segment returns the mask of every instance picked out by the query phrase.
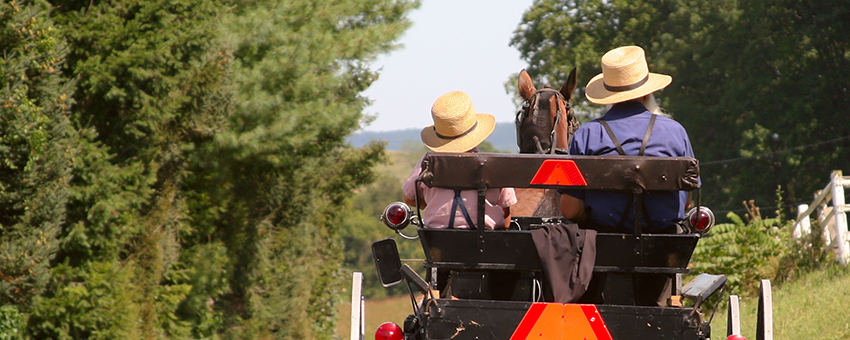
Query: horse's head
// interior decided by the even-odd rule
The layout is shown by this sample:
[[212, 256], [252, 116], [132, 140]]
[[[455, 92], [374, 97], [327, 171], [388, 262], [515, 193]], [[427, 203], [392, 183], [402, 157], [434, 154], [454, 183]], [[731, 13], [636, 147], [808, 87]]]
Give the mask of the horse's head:
[[560, 90], [556, 90], [547, 85], [539, 90], [533, 84], [531, 78], [525, 70], [520, 71], [518, 82], [519, 95], [525, 100], [523, 107], [517, 115], [517, 138], [521, 153], [566, 153], [572, 135], [579, 125], [570, 105], [571, 94], [576, 86], [576, 69], [573, 68]]

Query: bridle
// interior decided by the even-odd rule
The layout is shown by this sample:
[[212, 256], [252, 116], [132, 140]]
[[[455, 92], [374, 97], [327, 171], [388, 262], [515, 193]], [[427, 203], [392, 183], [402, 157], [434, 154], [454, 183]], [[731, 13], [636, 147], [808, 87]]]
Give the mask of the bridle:
[[[562, 114], [569, 116], [572, 111], [571, 105], [560, 92], [549, 85], [545, 85], [543, 88], [538, 90], [533, 94], [524, 102], [522, 107], [517, 113], [515, 122], [517, 131], [517, 145], [521, 147], [521, 129], [524, 118], [530, 115], [532, 117], [538, 117], [540, 99], [544, 94], [548, 94], [547, 99], [552, 95], [556, 95], [556, 114], [552, 123], [552, 128], [549, 134], [551, 144], [549, 148], [543, 148], [538, 136], [532, 136], [537, 148], [537, 154], [567, 154], [569, 149], [557, 148], [558, 128], [561, 123], [569, 124], [569, 118], [567, 122], [562, 122]], [[559, 104], [563, 102], [564, 111], [562, 111], [562, 105]], [[547, 118], [551, 119], [548, 114]], [[568, 134], [570, 129], [568, 126]]]

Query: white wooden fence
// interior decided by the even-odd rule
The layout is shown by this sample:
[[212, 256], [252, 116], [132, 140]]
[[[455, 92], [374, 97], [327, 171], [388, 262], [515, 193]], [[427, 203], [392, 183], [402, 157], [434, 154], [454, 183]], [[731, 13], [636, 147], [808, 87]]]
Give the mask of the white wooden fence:
[[351, 317], [350, 340], [364, 340], [365, 336], [365, 301], [362, 293], [363, 279], [362, 272], [354, 272], [352, 282], [351, 313]]
[[850, 258], [850, 239], [848, 239], [848, 226], [846, 212], [850, 210], [850, 205], [845, 204], [844, 187], [850, 186], [850, 176], [843, 176], [841, 170], [834, 170], [831, 174], [829, 184], [822, 190], [816, 193], [814, 201], [809, 205], [803, 204], [798, 206], [798, 212], [797, 221], [792, 232], [792, 237], [798, 238], [811, 232], [811, 215], [815, 214], [814, 221], [824, 233], [823, 237], [828, 242], [829, 247], [836, 250], [837, 256], [843, 265], [847, 265]]

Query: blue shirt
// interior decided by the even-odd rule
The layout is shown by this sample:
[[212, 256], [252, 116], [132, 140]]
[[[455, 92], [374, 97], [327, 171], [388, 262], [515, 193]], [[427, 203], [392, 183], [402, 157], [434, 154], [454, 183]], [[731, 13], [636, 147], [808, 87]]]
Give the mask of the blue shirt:
[[[621, 145], [626, 155], [638, 155], [647, 128], [652, 114], [640, 103], [635, 100], [616, 104], [602, 117], [608, 124]], [[645, 150], [644, 156], [677, 157], [695, 157], [685, 129], [679, 123], [669, 118], [658, 115]], [[559, 192], [584, 200], [585, 206], [590, 208], [589, 219], [596, 223], [614, 227], [618, 226], [628, 203], [628, 194], [600, 191], [568, 190], [564, 189]], [[687, 200], [687, 192], [652, 192], [644, 195], [644, 201], [654, 230], [665, 228], [684, 218], [684, 210]], [[583, 125], [576, 131], [571, 142], [569, 151], [571, 155], [619, 155], [614, 143], [597, 119]], [[623, 227], [633, 229], [634, 216], [629, 205], [629, 211]], [[643, 229], [647, 224], [642, 220]]]

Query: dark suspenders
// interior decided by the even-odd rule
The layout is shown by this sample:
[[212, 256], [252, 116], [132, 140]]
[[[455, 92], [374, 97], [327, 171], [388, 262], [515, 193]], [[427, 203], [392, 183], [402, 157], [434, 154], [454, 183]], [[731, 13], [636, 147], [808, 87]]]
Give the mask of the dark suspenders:
[[456, 209], [459, 207], [471, 230], [476, 228], [466, 208], [462, 198], [460, 194], [462, 192], [459, 190], [454, 190], [454, 198], [452, 203], [450, 221], [449, 219], [448, 229], [453, 229], [454, 225], [455, 215]]
[[[624, 156], [626, 155], [621, 144], [615, 135], [607, 122], [603, 119], [599, 117], [598, 121], [602, 125], [614, 144], [619, 154]], [[640, 148], [638, 156], [644, 156], [645, 151], [656, 119], [656, 114], [652, 114]], [[623, 228], [629, 211], [634, 203], [635, 195], [628, 195], [628, 203], [618, 224], [618, 228]], [[648, 228], [651, 228], [651, 221], [645, 204], [641, 204], [644, 216], [644, 218]], [[637, 230], [640, 226], [633, 226]]]
[[[454, 190], [454, 198], [452, 203], [450, 220], [447, 229], [453, 229], [456, 209], [460, 208], [463, 215], [467, 222], [470, 229], [476, 229], [475, 225], [467, 210], [460, 194], [462, 190]], [[417, 212], [416, 211], [417, 216], [421, 216], [419, 198], [420, 197], [419, 190], [419, 186], [422, 180], [420, 171], [420, 177], [416, 179], [414, 184], [415, 190], [415, 201]], [[479, 221], [482, 226], [485, 222], [483, 212], [485, 208], [483, 200], [484, 191], [479, 189]]]
[[[598, 121], [604, 128], [614, 144], [619, 154], [624, 156], [626, 155], [619, 141], [611, 129], [607, 122], [603, 119], [599, 117]], [[649, 140], [656, 118], [657, 114], [651, 114], [651, 118], [644, 136], [638, 156], [643, 156]]]

